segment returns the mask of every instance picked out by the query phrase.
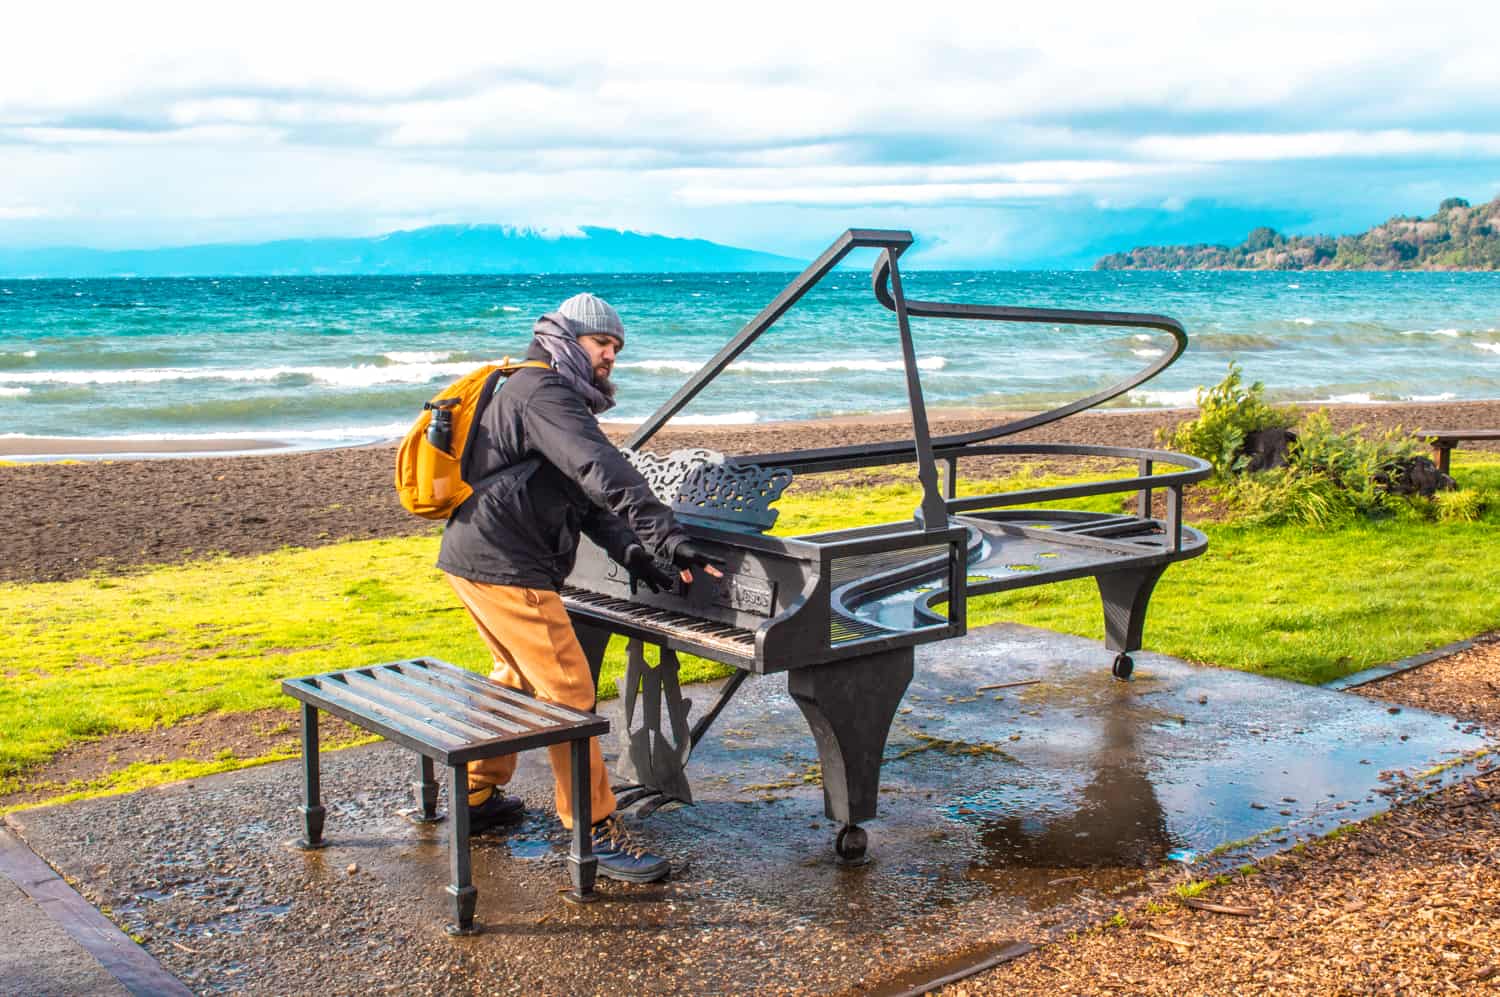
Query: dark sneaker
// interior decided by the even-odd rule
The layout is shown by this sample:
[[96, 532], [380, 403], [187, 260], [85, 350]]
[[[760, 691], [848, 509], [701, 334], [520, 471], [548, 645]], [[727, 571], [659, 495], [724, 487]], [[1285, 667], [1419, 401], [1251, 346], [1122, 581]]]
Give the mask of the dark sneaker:
[[477, 835], [496, 827], [518, 821], [524, 813], [524, 804], [521, 799], [504, 795], [498, 788], [492, 787], [489, 793], [480, 804], [469, 803], [470, 835]]
[[651, 854], [633, 840], [617, 813], [592, 826], [592, 852], [598, 860], [597, 875], [616, 880], [634, 883], [650, 883], [666, 878], [670, 872], [670, 862], [665, 858]]

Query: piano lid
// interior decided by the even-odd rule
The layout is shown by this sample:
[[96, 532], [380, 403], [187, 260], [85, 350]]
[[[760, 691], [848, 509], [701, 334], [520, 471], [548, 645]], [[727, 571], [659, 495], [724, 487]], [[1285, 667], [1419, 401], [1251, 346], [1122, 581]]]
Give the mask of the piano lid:
[[[927, 530], [943, 529], [948, 522], [938, 485], [934, 449], [948, 450], [1006, 436], [1055, 421], [1110, 400], [1151, 379], [1176, 360], [1187, 346], [1187, 335], [1181, 324], [1168, 316], [1146, 313], [982, 305], [907, 299], [903, 293], [897, 260], [914, 241], [910, 232], [898, 230], [852, 229], [846, 231], [733, 337], [627, 439], [625, 449], [638, 450], [852, 251], [868, 247], [880, 250], [871, 274], [874, 297], [896, 316], [912, 421], [911, 439], [809, 450], [737, 456], [740, 463], [796, 470], [812, 465], [859, 466], [861, 459], [883, 463], [906, 455], [915, 458], [924, 495], [915, 517]], [[1175, 347], [1133, 374], [1091, 394], [1044, 412], [976, 431], [933, 438], [930, 434], [909, 320], [911, 316], [965, 320], [1147, 328], [1170, 333]]]

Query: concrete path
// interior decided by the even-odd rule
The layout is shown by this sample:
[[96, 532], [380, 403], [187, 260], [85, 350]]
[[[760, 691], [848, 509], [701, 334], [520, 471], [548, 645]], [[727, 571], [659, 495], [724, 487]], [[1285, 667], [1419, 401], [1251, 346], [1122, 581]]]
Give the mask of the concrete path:
[[168, 995], [189, 993], [148, 954], [78, 894], [11, 831], [0, 826], [0, 939], [0, 979], [5, 993], [42, 997], [54, 995]]

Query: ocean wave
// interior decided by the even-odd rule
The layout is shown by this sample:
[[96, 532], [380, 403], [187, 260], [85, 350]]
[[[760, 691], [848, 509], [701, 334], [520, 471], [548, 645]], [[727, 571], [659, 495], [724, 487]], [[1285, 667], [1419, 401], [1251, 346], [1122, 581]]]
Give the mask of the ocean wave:
[[14, 384], [140, 384], [204, 380], [261, 383], [294, 378], [345, 388], [359, 388], [385, 384], [423, 384], [442, 378], [455, 379], [473, 370], [477, 362], [416, 362], [381, 365], [362, 364], [346, 367], [324, 366], [284, 366], [260, 368], [142, 368], [115, 370], [66, 370], [11, 372], [0, 374], [0, 380]]
[[[333, 426], [312, 429], [289, 429], [265, 428], [257, 430], [243, 430], [199, 432], [163, 432], [89, 435], [70, 438], [104, 441], [140, 442], [218, 440], [273, 440], [289, 442], [320, 442], [337, 443], [368, 442], [403, 437], [410, 427], [410, 423], [387, 423], [375, 425]], [[22, 433], [0, 433], [0, 439], [21, 440], [42, 438]]]
[[[760, 417], [755, 411], [746, 410], [712, 415], [685, 415], [679, 414], [672, 417], [668, 424], [673, 426], [694, 425], [744, 425], [758, 422]], [[608, 417], [601, 420], [605, 422], [635, 425], [645, 421], [645, 416], [636, 417], [621, 415]]]
[[1130, 350], [1132, 354], [1138, 357], [1145, 358], [1155, 358], [1165, 355], [1166, 351], [1161, 349], [1149, 348], [1138, 348]]
[[1461, 334], [1461, 330], [1454, 328], [1444, 328], [1446, 329], [1426, 330], [1404, 330], [1400, 334], [1404, 336], [1418, 336], [1423, 335], [1442, 336], [1452, 338], [1458, 338]]
[[1194, 350], [1220, 352], [1279, 349], [1281, 345], [1278, 341], [1270, 337], [1252, 333], [1221, 333], [1198, 336], [1191, 341]]
[[1500, 353], [1500, 343], [1475, 343], [1474, 346], [1478, 349], [1496, 353]]
[[389, 351], [380, 355], [395, 364], [417, 364], [430, 363], [453, 359], [452, 351]]
[[1441, 402], [1455, 400], [1457, 396], [1452, 392], [1444, 392], [1434, 395], [1412, 395], [1407, 398], [1408, 401], [1415, 402]]
[[25, 387], [10, 387], [0, 386], [0, 397], [17, 397], [26, 395], [30, 393], [30, 389]]
[[[837, 371], [868, 372], [903, 371], [905, 365], [899, 360], [847, 359], [830, 360], [788, 361], [741, 361], [730, 364], [726, 372], [739, 373], [821, 373]], [[617, 368], [641, 369], [650, 372], [694, 373], [703, 367], [703, 362], [683, 360], [655, 359], [616, 363]], [[935, 371], [944, 369], [949, 362], [943, 356], [918, 359], [917, 367], [922, 370]]]
[[1305, 317], [1296, 317], [1291, 320], [1294, 324], [1310, 326], [1316, 324], [1316, 319]]
[[1182, 390], [1134, 390], [1127, 392], [1126, 397], [1131, 404], [1147, 407], [1174, 408], [1196, 408], [1198, 388]]

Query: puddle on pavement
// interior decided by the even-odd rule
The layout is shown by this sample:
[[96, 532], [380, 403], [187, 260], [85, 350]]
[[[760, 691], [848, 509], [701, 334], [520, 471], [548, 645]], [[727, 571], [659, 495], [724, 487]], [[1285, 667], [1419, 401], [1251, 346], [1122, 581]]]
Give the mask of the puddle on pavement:
[[542, 859], [552, 854], [554, 850], [552, 842], [546, 838], [530, 837], [513, 837], [506, 840], [506, 847], [511, 857], [516, 859], [532, 861]]
[[[997, 626], [958, 641], [919, 649], [916, 673], [886, 747], [879, 818], [867, 823], [874, 862], [860, 870], [839, 869], [831, 859], [832, 826], [823, 818], [819, 785], [801, 778], [818, 760], [810, 737], [776, 677], [750, 682], [719, 721], [723, 736], [704, 739], [688, 772], [742, 776], [729, 784], [694, 776], [700, 803], [669, 819], [681, 830], [664, 838], [676, 846], [745, 852], [720, 871], [712, 890], [719, 895], [751, 896], [797, 917], [846, 916], [863, 910], [877, 923], [988, 897], [1028, 912], [1063, 903], [1085, 891], [1114, 891], [1169, 863], [1190, 871], [1238, 850], [1280, 844], [1321, 833], [1386, 806], [1385, 787], [1437, 762], [1485, 744], [1448, 718], [1412, 710], [1389, 714], [1383, 704], [1239, 672], [1201, 668], [1142, 652], [1133, 682], [1120, 682], [1109, 676], [1110, 653], [1087, 641]], [[705, 797], [754, 790], [763, 795], [728, 807]], [[993, 696], [981, 686], [1014, 682]]]

